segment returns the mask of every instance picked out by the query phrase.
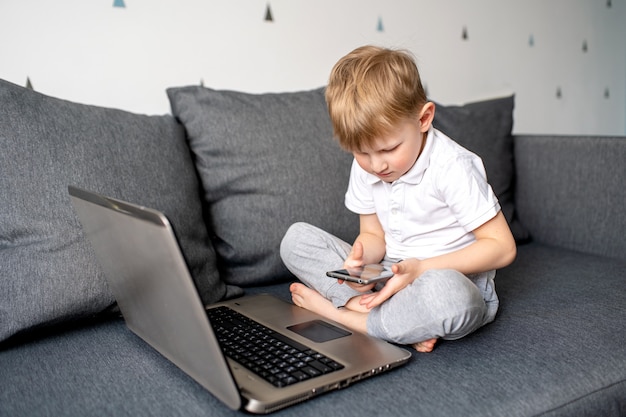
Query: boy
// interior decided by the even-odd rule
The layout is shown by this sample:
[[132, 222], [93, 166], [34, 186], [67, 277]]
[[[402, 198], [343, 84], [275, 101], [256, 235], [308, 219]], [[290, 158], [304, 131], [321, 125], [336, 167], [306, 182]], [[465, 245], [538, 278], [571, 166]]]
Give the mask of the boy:
[[[415, 63], [409, 53], [366, 45], [353, 51], [338, 61], [331, 73], [326, 91], [326, 99], [335, 134], [342, 148], [355, 155], [344, 204], [360, 216], [360, 233], [352, 246], [328, 233], [306, 223], [296, 223], [289, 228], [281, 244], [281, 257], [290, 271], [306, 284], [294, 283], [290, 287], [294, 303], [353, 329], [396, 343], [413, 345], [418, 352], [431, 352], [439, 338], [456, 340], [494, 320], [499, 305], [494, 284], [495, 270], [511, 263], [516, 255], [515, 243], [496, 197], [486, 179], [486, 174], [481, 159], [432, 127], [436, 105], [427, 101]], [[328, 278], [324, 272], [340, 267], [351, 268], [372, 263], [382, 263], [391, 267], [394, 276], [383, 285], [361, 285]]]

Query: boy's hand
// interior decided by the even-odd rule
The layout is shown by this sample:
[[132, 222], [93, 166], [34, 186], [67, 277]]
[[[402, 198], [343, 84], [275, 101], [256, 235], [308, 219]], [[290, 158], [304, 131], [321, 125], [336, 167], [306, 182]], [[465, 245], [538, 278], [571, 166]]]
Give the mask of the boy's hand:
[[408, 259], [392, 265], [392, 271], [395, 275], [388, 280], [380, 291], [361, 296], [360, 304], [365, 305], [367, 309], [371, 309], [381, 304], [395, 294], [410, 284], [419, 276], [418, 269], [419, 263], [420, 261], [416, 259]]
[[[346, 259], [343, 267], [347, 269], [360, 267], [364, 265], [363, 256], [364, 252], [362, 243], [358, 241], [354, 243], [352, 250], [349, 255]], [[337, 280], [341, 284], [345, 282], [347, 285], [353, 289], [360, 292], [365, 292], [369, 291], [374, 288], [376, 284], [369, 284], [365, 285], [352, 282], [347, 282], [343, 280]]]
[[354, 244], [350, 253], [344, 262], [344, 268], [348, 269], [352, 268], [356, 268], [360, 267], [364, 265], [363, 257], [364, 253], [363, 244], [357, 240]]

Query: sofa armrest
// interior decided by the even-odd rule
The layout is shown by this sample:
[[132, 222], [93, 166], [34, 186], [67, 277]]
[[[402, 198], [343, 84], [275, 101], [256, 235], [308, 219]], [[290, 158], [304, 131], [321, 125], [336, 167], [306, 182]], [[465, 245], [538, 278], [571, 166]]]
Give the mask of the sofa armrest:
[[624, 213], [626, 198], [626, 137], [612, 137], [519, 135], [514, 138], [514, 149], [516, 168], [516, 204], [517, 214], [521, 222], [529, 231], [535, 241], [585, 252], [626, 259], [626, 217]]

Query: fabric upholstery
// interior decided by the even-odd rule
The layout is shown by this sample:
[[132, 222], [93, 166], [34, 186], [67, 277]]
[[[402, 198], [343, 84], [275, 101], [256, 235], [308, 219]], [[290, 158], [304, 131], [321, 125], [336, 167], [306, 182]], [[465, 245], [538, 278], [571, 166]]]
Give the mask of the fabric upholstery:
[[227, 288], [220, 279], [215, 264], [215, 256], [203, 222], [199, 183], [184, 136], [184, 129], [170, 116], [143, 116], [117, 110], [79, 104], [53, 98], [0, 80], [0, 225], [0, 341], [20, 331], [51, 323], [93, 315], [111, 308], [114, 301], [70, 203], [67, 186], [74, 185], [163, 211], [169, 218], [179, 238], [188, 263], [203, 298], [207, 303], [227, 296]]
[[626, 201], [626, 188], [623, 181], [626, 176], [626, 139], [614, 137], [578, 137], [533, 135], [515, 137], [516, 164], [518, 169], [516, 203], [519, 214], [535, 239], [542, 242], [591, 253], [626, 259], [626, 217], [623, 212]]

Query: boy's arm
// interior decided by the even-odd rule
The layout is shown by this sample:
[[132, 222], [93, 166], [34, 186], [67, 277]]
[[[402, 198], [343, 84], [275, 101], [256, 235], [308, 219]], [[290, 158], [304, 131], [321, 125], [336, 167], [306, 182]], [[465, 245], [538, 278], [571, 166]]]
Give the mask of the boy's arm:
[[504, 267], [511, 263], [516, 255], [516, 245], [514, 239], [504, 216], [500, 210], [495, 217], [473, 231], [477, 240], [470, 245], [460, 250], [443, 255], [423, 260], [419, 260], [414, 258], [405, 260], [392, 266], [392, 270], [395, 274], [379, 292], [362, 297], [361, 303], [370, 308], [377, 306], [411, 283], [424, 272], [431, 269], [454, 269], [464, 274], [478, 273]]
[[470, 245], [460, 250], [454, 252], [424, 260], [411, 259], [411, 265], [406, 265], [415, 277], [427, 270], [434, 269], [454, 269], [466, 275], [502, 268], [510, 264], [516, 256], [516, 244], [503, 214], [500, 210], [496, 216], [473, 231], [476, 241]]

